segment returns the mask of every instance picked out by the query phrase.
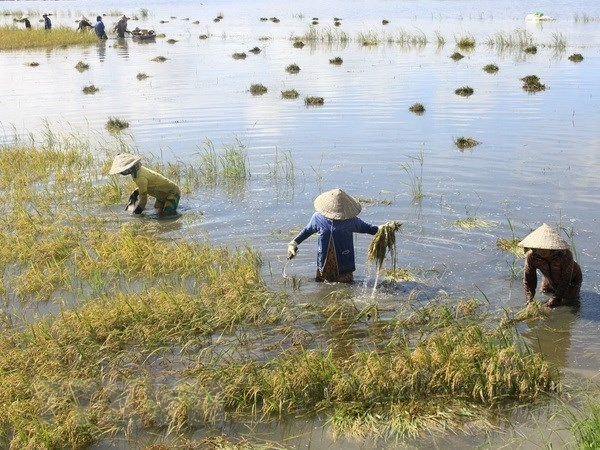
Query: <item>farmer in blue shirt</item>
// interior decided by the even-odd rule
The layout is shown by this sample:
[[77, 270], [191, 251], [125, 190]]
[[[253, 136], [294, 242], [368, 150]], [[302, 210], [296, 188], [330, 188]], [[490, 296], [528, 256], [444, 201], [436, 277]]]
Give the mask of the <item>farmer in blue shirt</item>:
[[103, 39], [107, 39], [107, 36], [105, 32], [105, 26], [103, 22], [102, 21], [102, 17], [98, 15], [96, 19], [97, 21], [94, 27], [96, 33], [99, 38]]
[[44, 29], [46, 30], [50, 30], [52, 27], [52, 25], [50, 17], [49, 18], [48, 14], [43, 14], [44, 22]]
[[362, 208], [359, 202], [339, 188], [320, 194], [314, 201], [315, 212], [307, 225], [288, 245], [288, 258], [290, 259], [296, 256], [299, 244], [316, 232], [318, 236], [317, 268], [316, 281], [343, 282], [352, 283], [355, 269], [355, 255], [353, 241], [353, 233], [364, 233], [375, 235], [379, 227], [366, 223], [357, 217]]

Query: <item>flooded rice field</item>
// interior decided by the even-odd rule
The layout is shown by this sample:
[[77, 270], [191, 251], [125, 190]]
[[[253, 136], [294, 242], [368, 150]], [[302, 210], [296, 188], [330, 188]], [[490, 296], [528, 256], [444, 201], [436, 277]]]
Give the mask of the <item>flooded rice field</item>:
[[[600, 369], [600, 276], [599, 272], [600, 100], [600, 4], [594, 1], [571, 1], [542, 5], [550, 21], [525, 21], [539, 6], [517, 2], [424, 0], [418, 2], [364, 1], [224, 1], [126, 2], [1, 2], [0, 25], [11, 24], [18, 13], [28, 13], [35, 28], [43, 13], [51, 13], [54, 26], [77, 27], [77, 17], [103, 15], [110, 38], [88, 47], [0, 51], [0, 141], [10, 143], [16, 136], [35, 139], [46, 130], [100, 142], [114, 142], [104, 126], [111, 116], [130, 122], [121, 139], [140, 153], [167, 163], [198, 164], [205, 149], [231, 146], [245, 149], [250, 176], [245, 184], [197, 189], [181, 199], [181, 220], [157, 225], [160, 236], [242, 248], [248, 246], [261, 253], [263, 276], [271, 289], [286, 292], [295, 302], [324, 302], [341, 286], [315, 283], [316, 238], [304, 241], [296, 258], [286, 264], [287, 244], [310, 219], [315, 196], [337, 186], [362, 200], [362, 220], [378, 225], [393, 219], [404, 223], [397, 236], [398, 266], [416, 274], [417, 281], [376, 285], [376, 273], [366, 258], [369, 236], [356, 234], [357, 268], [354, 285], [345, 288], [358, 305], [374, 302], [384, 311], [393, 311], [400, 303], [440, 296], [481, 298], [493, 309], [517, 309], [523, 307], [522, 259], [496, 247], [498, 239], [522, 238], [543, 223], [548, 223], [571, 244], [584, 273], [580, 308], [556, 308], [546, 320], [519, 327], [529, 344], [561, 368], [566, 385], [595, 383]], [[511, 443], [525, 449], [544, 444], [569, 445], [571, 437], [534, 421], [545, 421], [556, 411], [542, 407], [539, 416], [517, 419], [512, 429], [483, 438], [434, 436], [410, 443], [414, 447], [479, 445], [497, 447]], [[377, 444], [334, 439], [318, 421], [301, 419], [275, 426], [256, 425], [255, 433], [294, 448], [369, 448]], [[152, 40], [117, 39], [112, 29], [120, 13], [130, 16], [129, 28], [151, 28], [159, 35]], [[522, 78], [535, 74], [546, 88], [534, 93], [523, 88]], [[100, 212], [107, 216], [126, 216], [120, 204]], [[479, 143], [472, 148], [458, 148], [458, 138], [471, 138]], [[223, 433], [246, 433], [246, 426], [231, 425]], [[249, 92], [254, 83], [268, 88], [261, 96]], [[305, 99], [322, 96], [323, 105], [307, 106]], [[426, 108], [420, 115], [408, 109], [418, 102]], [[298, 98], [281, 98], [285, 90], [297, 90]], [[456, 89], [472, 87], [472, 95], [457, 95]], [[82, 60], [90, 68], [80, 72], [74, 67]], [[473, 228], [460, 227], [460, 220], [479, 224]], [[85, 95], [83, 87], [94, 85], [97, 92]], [[492, 74], [482, 69], [491, 63], [498, 67]], [[474, 40], [470, 45], [458, 45], [463, 37]], [[575, 53], [584, 56], [579, 63], [569, 58]], [[285, 70], [295, 63], [300, 71]]]

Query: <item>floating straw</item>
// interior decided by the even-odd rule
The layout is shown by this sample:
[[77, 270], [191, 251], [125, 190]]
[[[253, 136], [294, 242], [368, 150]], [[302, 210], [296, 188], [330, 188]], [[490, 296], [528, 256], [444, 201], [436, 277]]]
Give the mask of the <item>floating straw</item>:
[[395, 234], [400, 228], [402, 224], [396, 221], [389, 221], [380, 226], [369, 247], [367, 255], [369, 261], [376, 261], [377, 270], [380, 270], [388, 249], [392, 255], [393, 263], [393, 268], [395, 271], [396, 265], [396, 243]]

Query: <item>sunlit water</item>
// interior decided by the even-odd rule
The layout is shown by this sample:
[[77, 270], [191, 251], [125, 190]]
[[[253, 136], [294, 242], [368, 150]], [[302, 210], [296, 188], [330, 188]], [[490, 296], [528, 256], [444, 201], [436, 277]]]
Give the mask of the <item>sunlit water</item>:
[[[357, 302], [375, 302], [386, 309], [406, 300], [415, 286], [428, 298], [441, 293], [486, 298], [494, 308], [520, 308], [524, 298], [518, 272], [523, 262], [496, 248], [497, 238], [523, 237], [543, 222], [575, 232], [572, 240], [584, 275], [580, 310], [556, 309], [546, 325], [522, 330], [552, 360], [564, 367], [568, 379], [593, 378], [599, 369], [600, 277], [598, 272], [600, 185], [600, 87], [600, 3], [591, 0], [543, 4], [545, 13], [557, 20], [538, 24], [524, 21], [525, 15], [541, 8], [518, 1], [273, 1], [245, 2], [237, 1], [119, 2], [2, 2], [3, 11], [28, 11], [36, 28], [43, 12], [51, 12], [54, 25], [76, 26], [75, 19], [83, 13], [90, 18], [118, 11], [141, 18], [130, 21], [129, 27], [151, 28], [167, 36], [148, 43], [113, 39], [88, 48], [0, 52], [0, 137], [8, 143], [16, 135], [40, 134], [47, 129], [97, 138], [107, 136], [104, 126], [111, 115], [130, 122], [127, 133], [140, 152], [171, 161], [195, 162], [209, 139], [217, 149], [237, 141], [246, 146], [252, 179], [243, 188], [200, 190], [182, 199], [183, 219], [164, 226], [164, 234], [233, 246], [251, 245], [263, 254], [265, 279], [275, 290], [288, 289], [293, 298], [322, 300], [331, 287], [312, 282], [316, 258], [314, 237], [301, 245], [299, 256], [286, 266], [286, 274], [301, 280], [297, 292], [281, 277], [288, 241], [309, 220], [315, 195], [337, 186], [368, 201], [360, 217], [375, 224], [396, 219], [404, 224], [398, 237], [398, 265], [424, 275], [418, 283], [372, 291], [376, 273], [365, 263], [369, 236], [356, 236], [358, 263], [355, 287]], [[486, 43], [498, 34], [526, 30], [539, 49], [531, 56], [513, 48], [503, 51]], [[319, 19], [316, 28], [325, 34], [346, 32], [351, 40], [294, 48], [289, 37], [305, 35], [314, 17]], [[359, 33], [374, 33], [383, 40], [404, 33], [426, 35], [428, 43], [421, 46], [382, 42], [375, 46], [362, 46]], [[294, 423], [290, 429], [277, 428], [273, 435], [299, 434], [298, 445], [318, 449], [321, 440], [311, 424]], [[456, 39], [472, 35], [478, 44], [458, 62], [451, 59]], [[493, 222], [489, 228], [465, 231], [452, 224], [470, 216]], [[536, 74], [548, 89], [532, 95], [524, 91], [520, 78]], [[471, 150], [459, 151], [453, 141], [462, 135], [482, 142]], [[293, 178], [274, 174], [286, 157], [293, 165]], [[268, 93], [254, 97], [247, 91], [254, 82], [266, 85]], [[413, 202], [414, 176], [419, 177], [424, 200]], [[305, 107], [305, 96], [323, 96], [324, 106]], [[301, 94], [297, 100], [282, 100], [281, 91], [294, 88]], [[423, 103], [427, 111], [421, 117], [407, 110], [415, 102]], [[453, 92], [464, 85], [475, 89], [468, 99]], [[494, 76], [481, 69], [489, 62], [501, 68]], [[84, 95], [82, 88], [92, 84], [100, 89], [95, 95]], [[91, 65], [83, 74], [74, 69], [79, 60]], [[580, 64], [567, 59], [574, 52], [585, 56]], [[295, 63], [302, 71], [289, 75], [284, 68]], [[104, 17], [109, 31], [116, 20], [115, 15]], [[337, 55], [344, 60], [339, 67], [328, 62]], [[235, 52], [246, 52], [246, 60], [232, 59]], [[157, 55], [169, 58], [163, 64], [151, 61]], [[564, 49], [555, 48], [557, 39], [567, 42]], [[123, 214], [121, 205], [105, 214]], [[3, 15], [0, 23], [12, 23], [12, 16]], [[151, 77], [138, 82], [136, 74], [146, 73]], [[150, 12], [147, 18], [140, 17], [141, 6]], [[259, 20], [276, 16], [280, 23]], [[256, 55], [249, 52], [254, 46], [263, 50]], [[333, 18], [341, 18], [341, 26], [334, 27]]]

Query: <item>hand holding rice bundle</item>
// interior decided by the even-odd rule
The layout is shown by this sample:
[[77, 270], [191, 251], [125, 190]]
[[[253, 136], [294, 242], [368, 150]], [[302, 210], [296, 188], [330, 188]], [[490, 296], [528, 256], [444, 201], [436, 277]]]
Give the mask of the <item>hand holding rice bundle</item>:
[[377, 269], [380, 270], [388, 250], [389, 250], [392, 256], [394, 271], [396, 264], [396, 243], [395, 234], [400, 228], [402, 224], [396, 221], [389, 221], [378, 227], [378, 231], [375, 235], [369, 247], [367, 255], [369, 261], [376, 261]]

